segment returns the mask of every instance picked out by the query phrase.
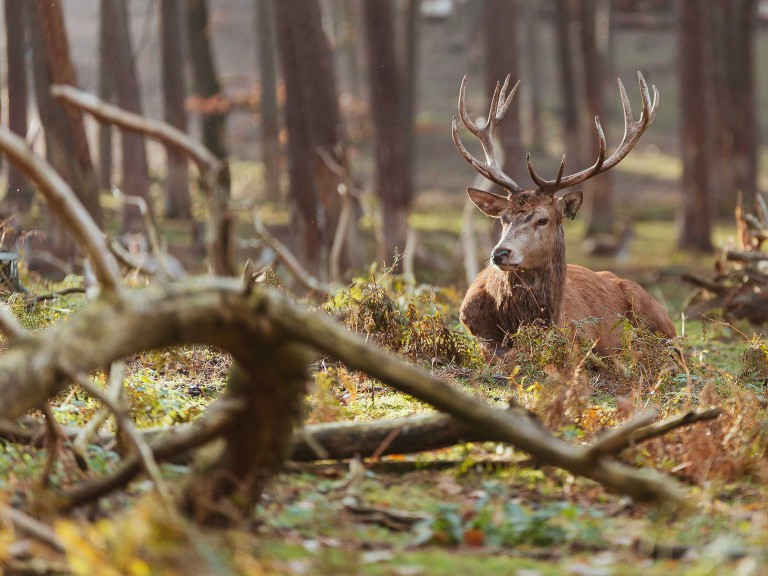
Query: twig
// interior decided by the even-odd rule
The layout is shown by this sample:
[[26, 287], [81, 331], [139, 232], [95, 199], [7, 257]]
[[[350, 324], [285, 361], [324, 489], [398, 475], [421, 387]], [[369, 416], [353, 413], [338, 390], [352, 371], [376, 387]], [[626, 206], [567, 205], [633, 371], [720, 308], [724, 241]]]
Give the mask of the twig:
[[70, 287], [51, 293], [40, 295], [27, 295], [23, 298], [25, 306], [28, 307], [36, 303], [44, 301], [51, 300], [67, 295], [74, 294], [83, 294], [87, 291], [82, 287]]
[[327, 150], [319, 146], [316, 151], [329, 170], [339, 178], [338, 192], [341, 198], [341, 209], [329, 257], [329, 274], [331, 283], [341, 283], [340, 261], [344, 245], [348, 238], [352, 214], [353, 204], [351, 196], [356, 196], [354, 184], [347, 170], [338, 163]]
[[[156, 461], [161, 461], [207, 443], [220, 435], [233, 424], [236, 418], [241, 415], [243, 404], [225, 396], [212, 404], [198, 421], [185, 426], [177, 428], [152, 440], [150, 446], [153, 457]], [[141, 457], [134, 453], [123, 461], [119, 468], [108, 476], [80, 485], [68, 492], [63, 493], [63, 508], [71, 508], [95, 500], [124, 486], [134, 478], [142, 469]]]
[[0, 515], [17, 529], [33, 537], [59, 553], [64, 553], [66, 549], [63, 543], [50, 526], [28, 515], [21, 511], [6, 505], [0, 505]]
[[[101, 426], [106, 420], [109, 415], [109, 410], [106, 406], [97, 411], [94, 415], [76, 436], [72, 443], [72, 448], [77, 457], [78, 465], [83, 469], [87, 469], [87, 447]], [[125, 361], [121, 360], [112, 363], [110, 368], [106, 395], [114, 402], [120, 404], [124, 401], [123, 394], [124, 394], [123, 381], [125, 373]]]
[[725, 253], [726, 260], [732, 261], [749, 262], [759, 262], [768, 260], [768, 253], [756, 251], [741, 251], [727, 250]]
[[588, 452], [587, 457], [595, 459], [608, 454], [615, 454], [628, 444], [628, 438], [638, 431], [637, 430], [648, 426], [652, 424], [657, 416], [656, 410], [649, 410], [633, 418], [619, 427], [608, 430], [597, 438], [590, 447]]
[[145, 199], [139, 196], [133, 195], [127, 195], [115, 187], [112, 191], [113, 196], [124, 203], [133, 205], [137, 207], [143, 218], [148, 237], [150, 250], [158, 264], [158, 270], [160, 276], [165, 280], [174, 278], [174, 274], [170, 270], [168, 266], [166, 254], [160, 243], [158, 230], [148, 205]]
[[617, 445], [617, 452], [629, 446], [664, 434], [672, 430], [680, 427], [698, 422], [712, 420], [718, 417], [723, 411], [718, 408], [711, 408], [700, 412], [692, 411], [672, 416], [666, 419], [641, 428], [626, 436], [624, 445], [620, 446]]
[[58, 457], [60, 440], [66, 441], [67, 437], [60, 428], [58, 423], [55, 419], [50, 403], [47, 400], [42, 407], [45, 418], [47, 459], [42, 474], [41, 483], [44, 487], [48, 487], [50, 483], [50, 477], [52, 474]]
[[39, 189], [46, 199], [50, 210], [58, 216], [88, 255], [92, 261], [95, 273], [104, 290], [119, 294], [121, 289], [121, 278], [115, 261], [110, 253], [103, 233], [69, 186], [54, 169], [41, 158], [29, 150], [24, 140], [4, 127], [0, 129], [0, 148], [12, 163], [36, 183]]
[[153, 481], [160, 496], [169, 512], [175, 510], [175, 506], [170, 489], [163, 478], [151, 449], [138, 432], [130, 419], [125, 403], [112, 397], [91, 384], [86, 375], [79, 373], [74, 369], [62, 366], [63, 372], [74, 381], [90, 395], [100, 400], [114, 415], [120, 429], [133, 444], [142, 466]]
[[108, 241], [108, 245], [110, 250], [120, 263], [135, 270], [139, 273], [148, 276], [152, 276], [158, 274], [158, 267], [156, 266], [148, 268], [145, 263], [136, 261], [130, 253], [118, 242], [114, 239], [110, 238]]
[[29, 334], [11, 311], [0, 305], [0, 330], [9, 342], [16, 340], [22, 339]]
[[299, 283], [308, 291], [317, 293], [324, 297], [330, 296], [331, 291], [330, 287], [319, 281], [306, 270], [298, 260], [284, 244], [270, 233], [259, 217], [257, 209], [253, 207], [252, 212], [253, 225], [256, 232], [263, 241], [266, 244], [274, 251], [280, 260]]
[[721, 293], [727, 290], [727, 286], [689, 273], [684, 273], [681, 277], [683, 280], [717, 294]]

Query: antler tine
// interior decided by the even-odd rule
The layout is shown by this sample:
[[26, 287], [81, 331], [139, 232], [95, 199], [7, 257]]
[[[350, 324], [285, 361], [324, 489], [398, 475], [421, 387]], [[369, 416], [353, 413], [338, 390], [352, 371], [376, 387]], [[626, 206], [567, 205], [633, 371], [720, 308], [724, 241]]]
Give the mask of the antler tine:
[[466, 148], [460, 140], [458, 133], [458, 129], [455, 115], [452, 120], [452, 136], [454, 144], [465, 159], [479, 172], [487, 179], [492, 180], [491, 176], [488, 172], [487, 168], [475, 158], [472, 155]]
[[517, 83], [508, 97], [504, 97], [509, 81], [509, 75], [503, 85], [498, 82], [494, 91], [488, 116], [485, 124], [481, 127], [471, 120], [466, 110], [465, 100], [467, 76], [465, 75], [461, 83], [458, 106], [459, 116], [465, 125], [480, 141], [486, 157], [486, 163], [482, 163], [473, 156], [460, 141], [457, 124], [455, 116], [452, 123], [452, 135], [454, 143], [461, 154], [484, 177], [512, 192], [522, 191], [521, 187], [505, 173], [501, 169], [498, 165], [498, 156], [493, 137], [493, 129], [503, 117], [511, 102], [517, 90]]
[[503, 86], [500, 101], [503, 102], [502, 106], [498, 113], [499, 120], [505, 115], [515, 96], [520, 84], [520, 80], [517, 81], [513, 87], [508, 97], [504, 98], [505, 89], [510, 79], [511, 75], [508, 75]]
[[546, 180], [537, 175], [533, 168], [529, 154], [527, 164], [531, 177], [541, 191], [553, 194], [559, 190], [578, 184], [594, 176], [611, 168], [617, 164], [630, 152], [646, 129], [654, 121], [658, 109], [659, 95], [656, 86], [652, 86], [654, 95], [652, 102], [649, 91], [642, 73], [638, 71], [638, 78], [643, 108], [639, 121], [635, 121], [632, 113], [631, 106], [622, 81], [618, 80], [621, 101], [623, 109], [625, 130], [622, 141], [615, 151], [606, 159], [606, 153], [607, 147], [603, 130], [598, 116], [595, 116], [595, 125], [599, 139], [599, 152], [597, 160], [591, 167], [571, 175], [562, 177], [563, 162], [556, 180]]

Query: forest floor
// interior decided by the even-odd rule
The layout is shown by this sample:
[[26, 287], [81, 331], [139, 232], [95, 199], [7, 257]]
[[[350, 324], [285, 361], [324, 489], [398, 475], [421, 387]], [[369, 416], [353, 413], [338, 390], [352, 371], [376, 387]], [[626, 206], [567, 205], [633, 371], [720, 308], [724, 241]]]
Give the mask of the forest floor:
[[[67, 546], [66, 561], [76, 574], [368, 574], [372, 575], [513, 574], [524, 576], [555, 574], [599, 575], [618, 574], [762, 574], [768, 542], [768, 496], [765, 486], [766, 413], [758, 400], [768, 375], [768, 343], [748, 325], [731, 326], [717, 320], [685, 321], [679, 313], [690, 290], [679, 282], [678, 271], [711, 267], [711, 257], [691, 258], [667, 249], [674, 242], [668, 222], [639, 222], [627, 271], [647, 280], [649, 289], [669, 306], [676, 320], [684, 362], [677, 361], [672, 347], [626, 328], [627, 345], [611, 364], [590, 358], [582, 375], [573, 373], [574, 347], [561, 334], [533, 331], [525, 335], [527, 350], [517, 369], [486, 366], [456, 319], [462, 289], [425, 284], [411, 289], [399, 278], [377, 271], [360, 272], [356, 281], [322, 306], [327, 313], [465, 390], [501, 407], [513, 398], [535, 412], [562, 437], [580, 444], [649, 405], [665, 416], [693, 407], [721, 406], [725, 412], [715, 423], [701, 423], [626, 451], [621, 460], [637, 466], [651, 466], [680, 480], [696, 504], [691, 511], [659, 510], [607, 492], [597, 484], [530, 461], [526, 455], [496, 443], [468, 443], [424, 454], [383, 457], [344, 463], [292, 464], [268, 489], [249, 522], [253, 529], [199, 532], [194, 538], [165, 513], [148, 481], [134, 482], [129, 489], [71, 516], [54, 518], [56, 532]], [[126, 383], [134, 418], [141, 427], [166, 426], [195, 419], [222, 390], [230, 359], [204, 346], [144, 353], [129, 359]], [[307, 398], [308, 423], [397, 417], [431, 410], [428, 406], [321, 357], [313, 366], [312, 383]], [[11, 503], [37, 492], [46, 451], [1, 442], [0, 463], [4, 499]], [[34, 330], [61, 321], [84, 305], [84, 298], [74, 295], [40, 303], [28, 311], [17, 298], [8, 303], [26, 326]], [[64, 486], [113, 469], [120, 457], [113, 449], [91, 448], [88, 472], [82, 472], [66, 450], [56, 467], [53, 483]], [[99, 406], [74, 387], [57, 397], [53, 411], [62, 424], [83, 425]], [[166, 464], [163, 472], [177, 487], [182, 484], [188, 465]], [[580, 255], [576, 241], [571, 259], [598, 268], [609, 262]], [[60, 285], [29, 284], [42, 293], [81, 282], [72, 276]], [[744, 364], [746, 349], [759, 350], [757, 363]], [[0, 529], [0, 552], [14, 540]], [[56, 560], [57, 556], [39, 549], [40, 558]]]

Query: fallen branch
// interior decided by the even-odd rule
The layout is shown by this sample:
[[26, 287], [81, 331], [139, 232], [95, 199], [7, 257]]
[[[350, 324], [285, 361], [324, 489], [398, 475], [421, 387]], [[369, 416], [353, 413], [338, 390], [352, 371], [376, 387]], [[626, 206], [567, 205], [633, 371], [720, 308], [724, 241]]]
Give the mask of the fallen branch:
[[102, 287], [109, 292], [119, 293], [121, 289], [121, 279], [117, 265], [108, 248], [105, 236], [69, 186], [53, 168], [37, 155], [30, 151], [23, 139], [5, 128], [0, 128], [0, 150], [26, 175], [35, 182], [46, 200], [51, 211], [56, 214], [91, 260], [96, 275]]
[[102, 122], [113, 124], [125, 130], [137, 132], [177, 149], [195, 162], [201, 174], [201, 184], [207, 195], [211, 214], [208, 239], [208, 248], [210, 263], [215, 274], [226, 276], [233, 276], [235, 271], [231, 223], [231, 215], [229, 211], [229, 170], [226, 162], [219, 159], [201, 143], [178, 129], [162, 121], [150, 119], [127, 111], [101, 100], [95, 96], [68, 85], [54, 85], [51, 89], [52, 95], [66, 103], [90, 114]]

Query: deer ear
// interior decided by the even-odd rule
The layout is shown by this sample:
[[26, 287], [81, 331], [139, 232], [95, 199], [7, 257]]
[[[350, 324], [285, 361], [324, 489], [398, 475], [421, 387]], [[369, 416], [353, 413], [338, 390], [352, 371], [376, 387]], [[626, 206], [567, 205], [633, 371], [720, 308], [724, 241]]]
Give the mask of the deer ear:
[[493, 193], [469, 187], [466, 191], [473, 203], [483, 212], [487, 215], [496, 218], [500, 217], [502, 213], [509, 205], [509, 201], [507, 197], [498, 195]]
[[576, 191], [570, 192], [557, 199], [558, 205], [562, 213], [570, 219], [574, 219], [583, 201], [583, 193], [580, 189]]

